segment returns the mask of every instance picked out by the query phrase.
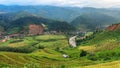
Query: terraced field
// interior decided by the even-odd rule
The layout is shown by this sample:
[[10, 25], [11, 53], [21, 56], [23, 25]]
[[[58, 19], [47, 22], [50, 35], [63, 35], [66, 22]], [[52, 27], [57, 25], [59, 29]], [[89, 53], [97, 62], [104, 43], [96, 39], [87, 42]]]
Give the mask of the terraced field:
[[120, 61], [116, 61], [112, 62], [104, 63], [101, 64], [93, 65], [82, 67], [75, 67], [78, 68], [97, 68], [95, 67], [102, 68], [120, 68]]
[[[0, 49], [2, 50], [4, 50], [0, 52], [0, 66], [1, 68], [3, 67], [18, 68], [22, 68], [24, 67], [29, 68], [33, 67], [34, 68], [51, 68], [66, 67], [73, 68], [77, 66], [88, 65], [96, 63], [89, 60], [77, 58], [79, 57], [79, 52], [81, 51], [76, 48], [70, 48], [68, 42], [67, 37], [63, 35], [42, 35], [40, 36], [27, 37], [20, 39], [13, 39], [6, 41], [8, 42], [0, 43], [2, 48], [3, 46], [4, 48], [6, 50]], [[64, 59], [63, 54], [65, 54], [69, 55], [69, 58], [65, 58]], [[11, 50], [6, 49], [9, 47], [13, 49], [16, 48], [15, 51], [14, 51], [10, 49]], [[30, 47], [35, 48], [35, 49], [31, 51], [31, 49], [32, 48]], [[20, 52], [15, 52], [18, 51], [19, 51], [20, 49]], [[21, 52], [25, 52], [25, 53], [23, 53]], [[6, 47], [7, 45], [7, 48], [5, 48]], [[29, 51], [30, 49], [30, 52], [28, 52]], [[26, 54], [26, 50], [27, 52]]]
[[[4, 66], [8, 65], [6, 66], [13, 66], [13, 67], [17, 66], [20, 67], [18, 66], [22, 67], [26, 64], [38, 64], [35, 66], [45, 66], [54, 65], [58, 66], [62, 62], [59, 62], [60, 59], [63, 60], [65, 59], [62, 57], [62, 54], [54, 50], [55, 49], [59, 47], [63, 48], [68, 47], [69, 47], [67, 40], [67, 38], [63, 35], [58, 36], [56, 35], [42, 35], [42, 36], [26, 37], [22, 39], [13, 39], [6, 41], [8, 42], [1, 43], [0, 42], [1, 46], [5, 46], [15, 48], [17, 47], [18, 48], [22, 46], [31, 46], [36, 47], [36, 48], [32, 53], [23, 53], [7, 52], [0, 52], [0, 58], [1, 68], [3, 64], [3, 66]], [[40, 46], [44, 47], [44, 49], [38, 49], [37, 47], [39, 47]]]
[[[64, 35], [48, 35], [34, 36], [22, 38], [18, 38], [5, 41], [7, 42], [1, 43], [0, 44], [0, 68], [4, 67], [17, 68], [38, 68], [95, 68], [98, 66], [102, 68], [106, 68], [119, 67], [120, 63], [120, 61], [116, 61], [119, 60], [120, 60], [120, 42], [119, 44], [120, 38], [119, 31], [115, 31], [105, 32], [104, 31], [92, 35], [81, 42], [81, 44], [75, 48], [73, 48], [69, 47], [68, 40], [68, 38]], [[66, 58], [62, 55], [65, 54], [69, 56]]]

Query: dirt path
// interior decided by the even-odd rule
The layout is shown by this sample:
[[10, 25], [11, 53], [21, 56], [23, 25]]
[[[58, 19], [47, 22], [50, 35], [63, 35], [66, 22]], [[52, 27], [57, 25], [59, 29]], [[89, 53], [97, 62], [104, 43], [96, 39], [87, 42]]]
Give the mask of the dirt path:
[[72, 47], [76, 47], [77, 46], [76, 43], [75, 38], [78, 36], [72, 36], [74, 37], [70, 37], [69, 42], [69, 43]]

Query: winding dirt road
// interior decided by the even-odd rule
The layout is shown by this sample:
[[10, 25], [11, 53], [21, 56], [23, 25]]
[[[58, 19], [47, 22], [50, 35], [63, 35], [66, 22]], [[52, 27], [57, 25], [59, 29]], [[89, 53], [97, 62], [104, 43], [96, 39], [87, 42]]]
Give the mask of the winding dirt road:
[[76, 44], [75, 38], [78, 36], [72, 36], [74, 37], [70, 37], [69, 42], [70, 46], [74, 47], [78, 46]]

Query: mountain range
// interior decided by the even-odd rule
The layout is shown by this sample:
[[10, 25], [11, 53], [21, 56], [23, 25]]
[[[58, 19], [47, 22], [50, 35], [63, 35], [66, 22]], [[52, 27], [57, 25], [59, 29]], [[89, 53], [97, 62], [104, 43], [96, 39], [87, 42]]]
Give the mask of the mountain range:
[[65, 21], [77, 28], [77, 29], [85, 31], [84, 30], [90, 31], [88, 30], [95, 30], [96, 27], [100, 27], [103, 28], [107, 26], [115, 23], [119, 23], [120, 21], [120, 10], [117, 9], [119, 8], [99, 8], [85, 7], [81, 8], [79, 7], [65, 7], [49, 6], [45, 6], [41, 5], [35, 6], [30, 5], [26, 6], [14, 5], [5, 6], [7, 5], [0, 5], [0, 26], [5, 27], [11, 25], [9, 24], [13, 25], [10, 22], [14, 21], [20, 18], [29, 17], [27, 18], [32, 17], [38, 17], [48, 19], [59, 21]]

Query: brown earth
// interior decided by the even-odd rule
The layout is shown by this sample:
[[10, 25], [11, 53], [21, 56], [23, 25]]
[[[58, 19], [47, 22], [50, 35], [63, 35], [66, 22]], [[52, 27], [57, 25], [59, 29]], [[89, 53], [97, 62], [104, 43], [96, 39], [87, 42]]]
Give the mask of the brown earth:
[[34, 35], [43, 34], [43, 32], [44, 28], [40, 25], [31, 24], [30, 26], [29, 24], [29, 33], [30, 35]]
[[112, 31], [116, 30], [120, 28], [120, 23], [118, 24], [114, 24], [110, 26], [107, 27], [106, 30], [111, 31]]

